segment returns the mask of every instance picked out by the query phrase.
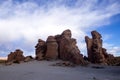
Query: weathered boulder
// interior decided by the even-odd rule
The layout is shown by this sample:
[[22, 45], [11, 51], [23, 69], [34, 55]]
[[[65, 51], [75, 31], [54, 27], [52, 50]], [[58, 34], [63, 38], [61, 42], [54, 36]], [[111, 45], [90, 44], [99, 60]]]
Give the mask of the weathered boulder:
[[14, 50], [16, 51], [10, 53], [8, 56], [7, 62], [18, 62], [19, 64], [20, 61], [24, 61], [23, 51], [19, 49]]
[[54, 36], [48, 36], [46, 43], [47, 47], [46, 56], [45, 54], [45, 59], [50, 60], [54, 60], [58, 58], [58, 45]]
[[36, 59], [39, 60], [43, 60], [44, 56], [45, 58], [46, 50], [46, 42], [41, 39], [39, 39], [37, 45], [35, 46], [36, 50], [35, 48]]
[[96, 31], [92, 31], [92, 33], [91, 31], [92, 39], [87, 36], [85, 36], [85, 40], [87, 47], [88, 60], [93, 63], [107, 64], [107, 60], [108, 56], [107, 52], [105, 48], [103, 48], [102, 43], [102, 39], [100, 38], [102, 38], [101, 34], [100, 34]]

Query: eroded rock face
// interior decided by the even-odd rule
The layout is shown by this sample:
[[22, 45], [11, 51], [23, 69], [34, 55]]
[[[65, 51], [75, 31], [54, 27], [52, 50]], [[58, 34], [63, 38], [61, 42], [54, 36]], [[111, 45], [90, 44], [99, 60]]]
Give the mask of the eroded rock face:
[[51, 60], [56, 59], [58, 58], [58, 45], [54, 36], [48, 36], [46, 43], [47, 47], [47, 49], [45, 57], [47, 60], [50, 60], [53, 59]]
[[88, 60], [91, 62], [94, 62], [93, 58], [92, 49], [92, 39], [91, 39], [87, 36], [85, 36], [85, 40], [87, 47]]
[[91, 32], [93, 41], [92, 44], [93, 44], [92, 47], [92, 51], [94, 55], [94, 58], [97, 59], [93, 62], [98, 63], [107, 63], [105, 61], [105, 57], [103, 52], [102, 49], [102, 38], [101, 40], [102, 36], [98, 33], [99, 32], [93, 31]]
[[71, 39], [72, 35], [71, 30], [67, 29], [68, 30], [63, 31], [61, 35], [65, 38], [67, 39]]
[[37, 54], [35, 58], [35, 59], [39, 61], [44, 60], [44, 58], [43, 54], [39, 53], [41, 54]]
[[24, 61], [23, 51], [19, 49], [14, 50], [16, 51], [10, 53], [8, 56], [7, 62], [15, 62], [18, 61], [16, 62]]
[[[61, 59], [65, 61], [69, 61], [75, 64], [84, 64], [85, 62], [83, 58], [83, 56], [84, 55], [80, 54], [80, 50], [78, 48], [76, 44], [76, 42], [77, 44], [76, 39], [72, 38], [72, 35], [71, 30], [68, 29], [64, 31], [59, 35], [53, 36], [48, 36], [47, 40], [46, 41], [46, 42], [42, 40], [39, 40], [37, 45], [36, 46], [36, 56], [37, 60], [45, 59], [49, 60], [53, 60], [54, 58], [54, 60], [58, 58], [59, 59]], [[46, 46], [46, 47], [43, 46], [47, 45]], [[40, 43], [41, 42], [43, 43]], [[41, 55], [42, 54], [44, 55]]]
[[106, 59], [108, 55], [105, 48], [102, 47], [102, 41], [101, 37], [102, 39], [101, 33], [100, 35], [97, 31], [93, 31], [91, 32], [92, 38], [92, 39], [87, 36], [86, 35], [85, 40], [87, 45], [88, 59], [90, 62], [95, 63], [101, 63], [106, 64], [107, 60]]
[[59, 58], [63, 60], [70, 61], [76, 64], [83, 64], [84, 62], [83, 56], [80, 54], [80, 50], [78, 48], [76, 44], [77, 43], [76, 40], [77, 39], [71, 38], [72, 34], [70, 30], [68, 29], [64, 31], [62, 31], [64, 32], [60, 35], [55, 36], [59, 46], [59, 50], [58, 48], [59, 52]]
[[46, 42], [41, 39], [38, 39], [38, 42], [36, 46], [35, 45], [36, 51], [35, 49], [36, 59], [39, 60], [43, 60], [45, 56], [46, 52]]

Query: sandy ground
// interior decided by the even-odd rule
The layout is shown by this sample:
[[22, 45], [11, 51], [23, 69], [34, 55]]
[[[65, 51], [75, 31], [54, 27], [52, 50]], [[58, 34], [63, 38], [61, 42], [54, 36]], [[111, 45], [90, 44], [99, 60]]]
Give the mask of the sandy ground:
[[96, 69], [91, 67], [91, 65], [87, 67], [78, 66], [76, 67], [64, 67], [56, 66], [52, 66], [50, 65], [56, 63], [56, 61], [51, 61], [53, 62], [47, 61], [32, 61], [30, 62], [18, 64], [14, 64], [9, 66], [1, 65], [0, 66], [0, 80], [120, 80], [120, 67], [116, 66], [112, 67], [113, 66], [105, 66], [105, 68], [101, 69]]

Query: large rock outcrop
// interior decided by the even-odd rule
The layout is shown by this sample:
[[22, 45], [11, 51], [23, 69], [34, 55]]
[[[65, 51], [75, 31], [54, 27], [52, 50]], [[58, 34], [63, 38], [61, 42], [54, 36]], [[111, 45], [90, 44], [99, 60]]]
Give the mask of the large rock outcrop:
[[47, 60], [53, 60], [54, 58], [54, 60], [58, 58], [58, 45], [54, 36], [48, 36], [46, 43], [47, 47], [47, 49], [45, 57]]
[[19, 49], [14, 50], [16, 51], [10, 53], [8, 56], [7, 62], [13, 62], [11, 63], [16, 62], [24, 61], [23, 51]]
[[[77, 44], [76, 39], [72, 38], [72, 34], [70, 30], [68, 29], [64, 31], [59, 35], [51, 36], [50, 35], [47, 39], [45, 43], [45, 41], [40, 41], [42, 40], [38, 41], [38, 43], [36, 47], [35, 46], [36, 50], [36, 56], [39, 54], [41, 58], [41, 54], [44, 54], [44, 59], [51, 60], [49, 59], [54, 59], [54, 60], [58, 58], [59, 59], [61, 59], [65, 61], [69, 61], [74, 63], [75, 64], [83, 64], [85, 63], [83, 57], [81, 53], [80, 55], [80, 50], [78, 48], [76, 44], [76, 42]], [[42, 45], [39, 43], [42, 42]]]
[[93, 63], [99, 63], [106, 64], [107, 62], [108, 55], [105, 48], [104, 49], [102, 45], [102, 41], [101, 37], [102, 39], [101, 33], [100, 35], [97, 31], [93, 31], [91, 32], [92, 38], [92, 39], [87, 36], [85, 36], [85, 39], [87, 46], [88, 60]]

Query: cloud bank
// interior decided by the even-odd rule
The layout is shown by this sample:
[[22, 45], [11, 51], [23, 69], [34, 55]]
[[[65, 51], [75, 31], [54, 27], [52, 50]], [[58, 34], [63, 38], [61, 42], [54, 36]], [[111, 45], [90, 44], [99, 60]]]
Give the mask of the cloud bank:
[[[9, 0], [1, 2], [0, 3], [0, 56], [3, 56], [4, 53], [5, 57], [10, 51], [14, 51], [17, 48], [24, 50], [25, 55], [32, 54], [30, 55], [34, 55], [34, 47], [36, 44], [38, 39], [40, 38], [46, 40], [47, 36], [52, 35], [61, 34], [63, 30], [67, 29], [71, 29], [72, 31], [73, 37], [77, 39], [79, 48], [83, 54], [86, 54], [86, 48], [84, 40], [84, 36], [89, 34], [87, 33], [91, 31], [92, 30], [96, 29], [99, 27], [110, 24], [110, 18], [118, 14], [120, 14], [120, 2], [118, 1], [112, 0], [114, 1], [106, 0], [107, 1], [103, 0], [99, 1], [100, 0], [34, 0], [21, 0], [23, 1], [17, 0]], [[114, 53], [114, 50], [113, 52], [110, 53]]]

